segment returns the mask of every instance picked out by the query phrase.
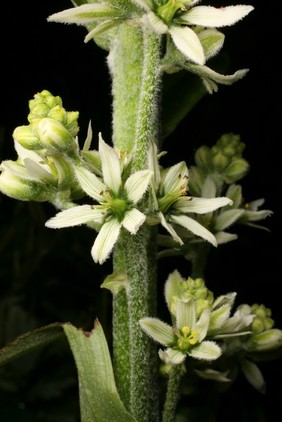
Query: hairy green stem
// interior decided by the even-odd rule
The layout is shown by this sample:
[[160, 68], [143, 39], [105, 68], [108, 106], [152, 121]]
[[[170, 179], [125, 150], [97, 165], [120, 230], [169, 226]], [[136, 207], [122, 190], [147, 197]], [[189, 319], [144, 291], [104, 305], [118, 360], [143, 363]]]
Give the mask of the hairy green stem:
[[[118, 293], [113, 295], [113, 365], [117, 388], [120, 396], [126, 409], [129, 410], [130, 402], [130, 352], [129, 329], [129, 322], [126, 290], [122, 289]], [[121, 232], [118, 242], [115, 248], [113, 261], [114, 265], [114, 273], [126, 273], [125, 242], [127, 237], [125, 233]]]
[[172, 365], [169, 376], [165, 403], [162, 418], [162, 422], [175, 422], [175, 415], [178, 402], [180, 395], [180, 384], [182, 376], [182, 365]]
[[[157, 350], [155, 344], [142, 331], [139, 324], [139, 319], [156, 314], [156, 291], [157, 287], [156, 270], [156, 229], [145, 225], [134, 236], [125, 231], [123, 241], [118, 243], [115, 249], [115, 270], [122, 271], [125, 266], [128, 280], [127, 295], [127, 303], [123, 292], [114, 298], [113, 318], [114, 340], [114, 365], [118, 388], [127, 408], [129, 399], [129, 410], [138, 422], [157, 422], [159, 418], [157, 378]], [[113, 143], [119, 150], [127, 152], [135, 148], [132, 166], [132, 172], [148, 168], [148, 150], [151, 140], [157, 141], [158, 129], [158, 92], [160, 76], [160, 40], [159, 36], [147, 30], [139, 31], [123, 24], [119, 29], [117, 38], [109, 55], [108, 62], [112, 77], [113, 109]], [[146, 209], [148, 197], [140, 206]]]
[[119, 26], [118, 32], [112, 48], [108, 57], [108, 64], [112, 79], [113, 113], [112, 123], [113, 127], [113, 143], [120, 151], [127, 152], [131, 151], [135, 143], [136, 123], [136, 117], [138, 112], [138, 108], [142, 75], [142, 62], [143, 40], [142, 31], [124, 24]]

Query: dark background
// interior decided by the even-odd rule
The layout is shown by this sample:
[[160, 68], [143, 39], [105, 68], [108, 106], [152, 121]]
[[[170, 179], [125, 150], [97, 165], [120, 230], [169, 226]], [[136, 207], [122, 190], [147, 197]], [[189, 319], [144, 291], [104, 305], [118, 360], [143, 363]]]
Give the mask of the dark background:
[[[230, 60], [230, 73], [242, 68], [251, 69], [246, 77], [230, 87], [220, 86], [219, 92], [203, 98], [164, 142], [164, 149], [170, 152], [171, 164], [184, 159], [191, 164], [194, 150], [202, 144], [213, 145], [222, 134], [228, 132], [239, 134], [246, 145], [245, 158], [251, 163], [251, 170], [242, 182], [244, 195], [248, 201], [265, 197], [265, 208], [271, 209], [275, 214], [264, 222], [270, 232], [247, 228], [240, 230], [239, 240], [213, 251], [208, 264], [209, 282], [223, 294], [233, 290], [238, 292], [238, 303], [263, 303], [271, 309], [278, 328], [282, 328], [280, 254], [281, 218], [281, 164], [280, 153], [281, 131], [281, 77], [279, 68], [281, 5], [274, 0], [264, 3], [252, 0], [255, 10], [241, 22], [230, 28], [223, 28], [226, 38], [224, 49]], [[110, 339], [111, 295], [99, 287], [104, 278], [111, 270], [110, 262], [101, 267], [94, 264], [90, 256], [93, 236], [85, 227], [54, 231], [44, 228], [44, 222], [55, 212], [49, 204], [21, 203], [0, 195], [0, 344], [4, 345], [18, 335], [31, 329], [57, 321], [69, 321], [90, 330], [95, 317], [99, 317]], [[85, 29], [76, 26], [47, 23], [46, 19], [50, 14], [71, 7], [71, 2], [66, 0], [49, 0], [38, 2], [5, 2], [1, 7], [2, 16], [1, 37], [0, 161], [15, 158], [12, 137], [13, 128], [27, 123], [28, 101], [35, 93], [46, 89], [62, 97], [66, 110], [80, 110], [80, 140], [84, 140], [88, 123], [91, 118], [95, 137], [101, 131], [105, 139], [110, 142], [111, 130], [111, 88], [106, 63], [107, 53], [91, 43], [84, 44]], [[66, 344], [62, 342], [1, 369], [0, 376], [0, 422], [28, 421], [75, 422], [78, 412], [76, 397], [76, 372]], [[239, 380], [228, 398], [234, 419], [228, 414], [228, 420], [253, 421], [272, 421], [280, 409], [282, 367], [280, 360], [263, 363], [261, 367], [267, 383], [267, 395], [258, 394], [243, 380]], [[162, 284], [169, 272], [177, 267], [178, 261], [160, 264]], [[209, 2], [214, 5], [226, 5], [228, 2]], [[240, 408], [247, 409], [238, 414]]]

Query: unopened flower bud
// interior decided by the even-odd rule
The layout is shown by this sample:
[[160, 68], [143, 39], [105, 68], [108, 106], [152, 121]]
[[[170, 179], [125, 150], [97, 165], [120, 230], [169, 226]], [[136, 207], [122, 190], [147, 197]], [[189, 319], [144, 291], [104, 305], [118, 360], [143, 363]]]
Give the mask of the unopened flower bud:
[[214, 167], [217, 171], [221, 173], [230, 163], [230, 158], [222, 153], [221, 150], [214, 155], [212, 157], [212, 162]]
[[247, 347], [248, 351], [253, 351], [258, 352], [269, 351], [277, 349], [277, 348], [282, 346], [282, 330], [276, 329], [270, 329], [254, 335], [252, 336], [251, 337], [247, 344]]
[[14, 130], [13, 135], [13, 139], [26, 149], [31, 150], [37, 150], [42, 149], [42, 145], [41, 145], [39, 140], [32, 130], [31, 126], [19, 126]]
[[197, 149], [197, 150], [194, 157], [196, 165], [202, 168], [208, 169], [209, 167], [210, 169], [211, 162], [211, 158], [210, 149], [208, 146], [204, 145]]
[[36, 181], [24, 179], [17, 176], [8, 171], [3, 171], [0, 176], [0, 191], [4, 194], [14, 199], [25, 201], [36, 201], [40, 202], [48, 200], [48, 194], [45, 189], [44, 185]]
[[243, 158], [239, 158], [237, 159], [232, 161], [228, 168], [224, 171], [223, 176], [225, 182], [229, 184], [233, 183], [241, 179], [246, 175], [249, 170], [249, 166], [248, 162], [244, 159]]
[[48, 118], [44, 118], [38, 123], [37, 127], [37, 131], [40, 142], [45, 149], [53, 153], [56, 152], [65, 152], [74, 151], [76, 148], [76, 144], [73, 137], [69, 131], [65, 127], [65, 126], [58, 121], [53, 119]]

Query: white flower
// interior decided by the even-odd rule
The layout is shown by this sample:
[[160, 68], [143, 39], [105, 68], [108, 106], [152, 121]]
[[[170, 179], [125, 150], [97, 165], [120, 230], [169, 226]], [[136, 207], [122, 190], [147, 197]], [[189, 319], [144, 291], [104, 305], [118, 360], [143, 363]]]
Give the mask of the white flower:
[[46, 226], [50, 228], [60, 228], [73, 226], [83, 224], [89, 222], [95, 222], [101, 224], [101, 228], [95, 240], [91, 253], [95, 262], [103, 263], [109, 256], [118, 238], [122, 226], [132, 234], [135, 234], [144, 222], [146, 218], [144, 214], [138, 210], [135, 206], [145, 193], [153, 173], [149, 170], [139, 171], [131, 175], [124, 183], [122, 179], [122, 171], [119, 157], [115, 150], [105, 143], [100, 135], [99, 142], [99, 151], [101, 159], [103, 180], [102, 180], [86, 169], [82, 167], [76, 167], [75, 171], [78, 180], [83, 190], [92, 198], [100, 204], [96, 205], [79, 205], [61, 212], [46, 222]]
[[146, 22], [159, 34], [169, 34], [178, 50], [192, 62], [200, 65], [204, 64], [206, 59], [203, 47], [199, 35], [202, 31], [197, 31], [197, 27], [210, 28], [214, 28], [232, 25], [243, 18], [253, 10], [253, 6], [244, 5], [232, 6], [217, 8], [209, 6], [193, 6], [200, 1], [194, 1], [168, 0], [165, 4], [158, 6], [155, 1], [135, 0], [146, 12], [143, 19]]
[[228, 197], [208, 198], [199, 198], [187, 196], [188, 174], [188, 169], [185, 162], [181, 162], [165, 170], [161, 173], [159, 168], [156, 151], [156, 146], [152, 144], [152, 149], [149, 158], [149, 167], [154, 170], [154, 178], [153, 185], [156, 192], [156, 196], [155, 200], [159, 218], [162, 225], [181, 246], [183, 242], [174, 229], [172, 224], [175, 224], [183, 227], [197, 236], [199, 236], [208, 241], [215, 246], [217, 245], [216, 239], [212, 233], [194, 219], [185, 215], [189, 213], [203, 214], [211, 212], [222, 207], [233, 203]]
[[150, 336], [155, 340], [168, 348], [159, 351], [160, 358], [167, 363], [175, 364], [179, 364], [183, 362], [187, 355], [194, 358], [202, 360], [211, 361], [217, 359], [221, 354], [221, 348], [213, 341], [204, 340], [207, 334], [210, 320], [210, 312], [207, 308], [202, 312], [199, 319], [196, 318], [196, 306], [193, 299], [185, 301], [179, 300], [176, 306], [176, 322], [174, 328], [156, 318], [147, 317], [140, 320], [141, 328]]

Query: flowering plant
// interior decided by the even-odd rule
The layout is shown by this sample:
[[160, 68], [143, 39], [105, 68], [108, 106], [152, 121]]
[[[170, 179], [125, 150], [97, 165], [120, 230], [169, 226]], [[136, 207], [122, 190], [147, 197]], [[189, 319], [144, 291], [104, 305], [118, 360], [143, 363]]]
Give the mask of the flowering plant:
[[[98, 315], [90, 332], [69, 322], [44, 325], [16, 338], [0, 350], [0, 363], [5, 364], [33, 350], [62, 338], [67, 338], [75, 363], [79, 396], [79, 417], [82, 422], [132, 421], [141, 422], [198, 421], [204, 418], [199, 405], [195, 415], [191, 417], [191, 402], [203, 382], [210, 383], [220, 392], [221, 384], [232, 386], [240, 373], [258, 392], [264, 392], [266, 383], [258, 362], [279, 356], [282, 344], [282, 330], [275, 327], [271, 309], [259, 303], [235, 305], [238, 294], [224, 285], [224, 293], [215, 294], [209, 286], [208, 259], [213, 250], [237, 239], [236, 227], [268, 230], [266, 220], [273, 212], [263, 207], [265, 199], [252, 199], [246, 203], [241, 182], [251, 168], [244, 155], [245, 145], [235, 133], [224, 133], [213, 146], [205, 144], [196, 149], [189, 166], [185, 160], [166, 164], [163, 159], [174, 154], [163, 150], [166, 136], [172, 133], [180, 121], [183, 111], [168, 106], [171, 126], [162, 126], [161, 115], [165, 79], [169, 74], [173, 78], [185, 71], [199, 77], [200, 85], [190, 85], [191, 94], [216, 93], [220, 85], [231, 85], [241, 81], [249, 69], [240, 69], [226, 76], [206, 64], [223, 50], [225, 35], [218, 29], [238, 23], [253, 11], [253, 6], [243, 5], [220, 7], [200, 5], [198, 0], [72, 0], [72, 7], [46, 17], [48, 22], [80, 25], [86, 33], [85, 42], [92, 41], [107, 54], [107, 62], [112, 88], [112, 131], [110, 139], [101, 132], [95, 133], [93, 123], [89, 123], [85, 140], [80, 138], [79, 111], [68, 111], [61, 97], [44, 88], [29, 100], [27, 122], [15, 128], [12, 134], [16, 158], [3, 160], [0, 165], [0, 192], [12, 199], [50, 204], [57, 210], [44, 221], [46, 229], [62, 229], [84, 225], [89, 228], [92, 245], [89, 253], [94, 265], [112, 264], [111, 273], [104, 278], [100, 286], [111, 294], [112, 331], [108, 337]], [[169, 272], [163, 281], [159, 270], [164, 258], [182, 257], [187, 271], [183, 277], [178, 269]], [[162, 298], [159, 285], [164, 284], [164, 303], [168, 306], [163, 315], [158, 315]], [[209, 418], [217, 417], [214, 408], [209, 408]]]

